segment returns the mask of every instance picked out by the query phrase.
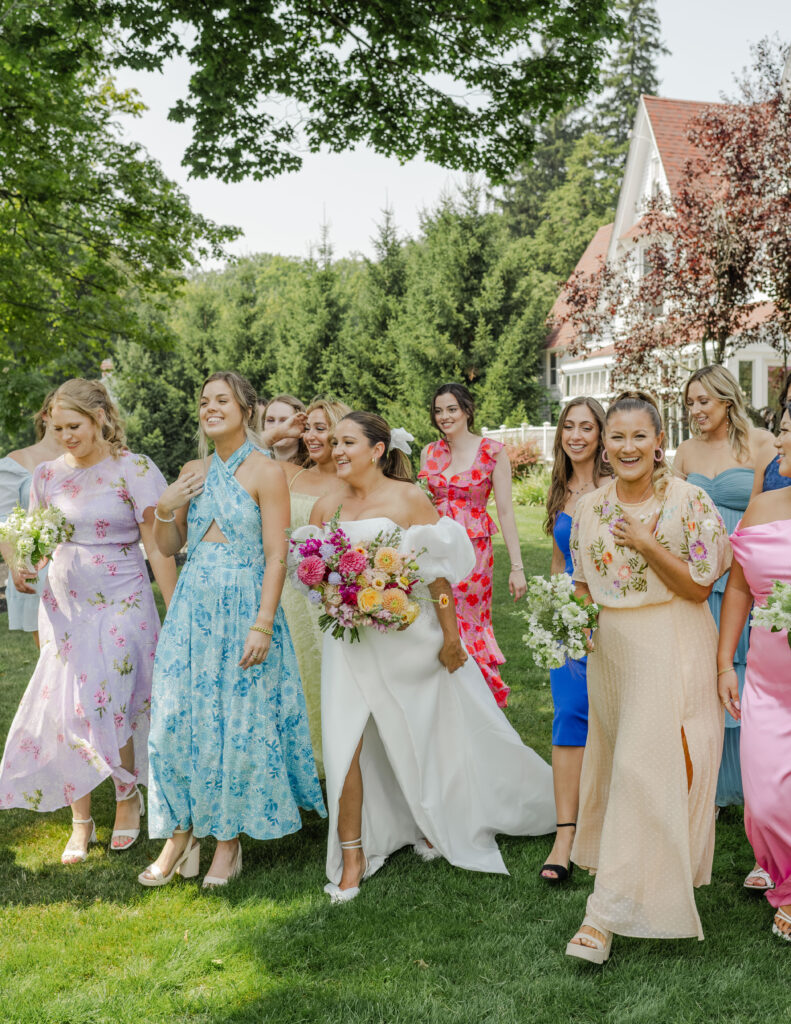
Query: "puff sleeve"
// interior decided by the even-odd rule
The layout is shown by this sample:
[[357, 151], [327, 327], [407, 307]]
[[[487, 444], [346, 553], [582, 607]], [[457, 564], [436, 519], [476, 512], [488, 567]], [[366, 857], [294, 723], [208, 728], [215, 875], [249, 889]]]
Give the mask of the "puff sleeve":
[[703, 586], [710, 586], [730, 568], [733, 554], [727, 530], [719, 513], [706, 492], [701, 489], [695, 489], [686, 495], [681, 507], [682, 533], [683, 537], [681, 555], [687, 562], [690, 575], [694, 581]]
[[417, 525], [409, 528], [404, 533], [400, 547], [403, 553], [414, 552], [417, 557], [421, 576], [425, 583], [430, 583], [439, 578], [445, 578], [451, 586], [455, 586], [471, 573], [475, 566], [475, 555], [473, 546], [463, 526], [449, 517], [441, 517], [437, 523], [428, 525]]
[[156, 506], [160, 497], [166, 488], [167, 484], [161, 472], [151, 459], [144, 455], [128, 454], [128, 464], [125, 468], [124, 477], [127, 490], [134, 508], [135, 518], [138, 523], [143, 522], [144, 513], [147, 508]]

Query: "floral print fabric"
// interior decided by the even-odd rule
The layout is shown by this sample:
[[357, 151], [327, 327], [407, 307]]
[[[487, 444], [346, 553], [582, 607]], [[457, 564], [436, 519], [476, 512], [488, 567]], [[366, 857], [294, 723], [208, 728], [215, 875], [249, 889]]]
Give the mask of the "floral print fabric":
[[[62, 456], [35, 469], [30, 506], [56, 504], [74, 527], [73, 537], [54, 552], [38, 615], [42, 653], [11, 727], [0, 772], [0, 807], [26, 807], [41, 811], [55, 810], [91, 792], [105, 778], [112, 775], [119, 798], [127, 794], [137, 781], [146, 782], [151, 676], [160, 623], [139, 542], [144, 510], [155, 505], [167, 484], [156, 466], [145, 456], [125, 452], [87, 468], [71, 468]], [[136, 768], [130, 773], [121, 766], [119, 751], [133, 737]]]
[[[167, 838], [176, 827], [192, 826], [195, 835], [230, 840], [241, 832], [258, 839], [271, 839], [296, 831], [301, 827], [300, 806], [327, 815], [316, 774], [304, 698], [294, 650], [282, 608], [276, 612], [269, 652], [264, 663], [244, 670], [238, 665], [248, 632], [258, 613], [265, 566], [259, 506], [233, 475], [254, 447], [247, 441], [224, 463], [214, 454], [202, 494], [191, 501], [188, 516], [188, 560], [181, 573], [162, 631], [154, 672], [150, 758], [149, 827], [151, 838]], [[229, 543], [202, 542], [202, 538], [214, 520]]]
[[677, 479], [671, 479], [661, 504], [655, 496], [640, 505], [623, 505], [617, 498], [616, 481], [611, 481], [591, 494], [580, 499], [575, 509], [571, 531], [570, 548], [574, 566], [574, 579], [586, 583], [595, 602], [608, 607], [634, 607], [669, 602], [675, 595], [634, 549], [616, 545], [611, 528], [624, 512], [647, 519], [659, 512], [655, 535], [660, 544], [686, 562], [692, 579], [704, 586], [714, 583], [730, 566], [732, 554], [727, 531], [717, 508], [704, 490]]
[[419, 479], [424, 480], [433, 497], [438, 513], [453, 518], [464, 527], [473, 544], [476, 561], [474, 571], [453, 589], [461, 637], [469, 653], [477, 662], [499, 706], [506, 706], [509, 689], [500, 676], [499, 667], [506, 662], [494, 635], [492, 620], [493, 554], [491, 536], [497, 532], [497, 527], [487, 510], [497, 456], [503, 447], [502, 443], [483, 437], [470, 470], [447, 478], [445, 474], [452, 458], [448, 442], [442, 439], [429, 445]]

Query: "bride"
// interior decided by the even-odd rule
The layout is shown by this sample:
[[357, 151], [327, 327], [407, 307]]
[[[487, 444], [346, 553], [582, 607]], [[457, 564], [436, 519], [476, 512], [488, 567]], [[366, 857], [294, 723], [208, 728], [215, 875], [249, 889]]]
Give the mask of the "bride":
[[362, 628], [358, 644], [325, 636], [322, 660], [322, 725], [330, 826], [326, 870], [330, 882], [325, 888], [335, 903], [356, 897], [361, 881], [374, 873], [392, 852], [408, 844], [426, 861], [441, 856], [460, 868], [507, 873], [494, 834], [543, 835], [554, 830], [555, 816], [551, 769], [534, 751], [525, 746], [498, 707], [476, 663], [469, 659], [460, 639], [450, 588], [473, 569], [474, 553], [464, 529], [448, 517], [440, 519], [426, 495], [412, 483], [407, 443], [377, 415], [353, 411], [336, 425], [333, 454], [344, 490], [315, 503], [310, 525], [293, 532], [295, 542], [315, 536], [340, 506], [341, 526], [353, 543], [369, 542], [383, 529], [402, 528], [400, 549], [419, 551], [420, 575], [428, 585], [419, 617], [405, 631], [384, 633]]

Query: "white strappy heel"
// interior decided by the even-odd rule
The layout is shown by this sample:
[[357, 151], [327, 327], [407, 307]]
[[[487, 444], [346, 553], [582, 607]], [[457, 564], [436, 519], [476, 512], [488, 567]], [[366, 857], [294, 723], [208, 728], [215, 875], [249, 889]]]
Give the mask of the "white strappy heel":
[[[352, 887], [345, 889], [341, 889], [334, 883], [330, 882], [325, 885], [324, 890], [330, 897], [332, 904], [337, 904], [349, 902], [355, 898], [359, 893], [362, 882], [366, 879], [370, 865], [367, 858], [364, 854], [364, 861], [365, 861], [363, 873], [357, 886]], [[362, 839], [360, 837], [355, 840], [339, 843], [342, 850], [358, 849], [362, 850]]]
[[787, 942], [791, 942], [791, 930], [785, 931], [778, 926], [777, 919], [778, 917], [783, 922], [791, 925], [791, 916], [781, 908], [776, 908], [775, 915], [772, 926], [772, 932]]
[[430, 846], [425, 838], [419, 838], [413, 845], [413, 852], [425, 862], [429, 862], [442, 857], [441, 852], [434, 846]]
[[[84, 862], [87, 858], [87, 848], [84, 850], [78, 847], [71, 845], [74, 838], [73, 832], [66, 846], [61, 855], [61, 864], [68, 865]], [[87, 819], [77, 819], [72, 817], [72, 826], [77, 825], [92, 824], [91, 834], [88, 840], [88, 846], [92, 843], [96, 843], [97, 839], [94, 820], [91, 816]]]
[[[113, 852], [122, 852], [129, 849], [137, 839], [140, 833], [140, 827], [133, 829], [127, 828], [117, 829], [113, 829], [110, 842], [109, 850]], [[143, 796], [136, 784], [133, 791], [117, 803], [124, 802], [137, 796], [139, 801], [139, 810], [141, 818], [145, 813], [145, 804]], [[114, 841], [118, 838], [128, 839], [129, 841], [123, 845], [118, 846], [114, 845]]]
[[[138, 876], [138, 880], [143, 886], [154, 887], [165, 885], [172, 881], [176, 874], [180, 874], [183, 878], [192, 878], [197, 876], [199, 872], [200, 843], [191, 835], [181, 856], [177, 859], [170, 872], [166, 876], [155, 862], [151, 864]], [[186, 830], [177, 830], [173, 834], [183, 834]]]

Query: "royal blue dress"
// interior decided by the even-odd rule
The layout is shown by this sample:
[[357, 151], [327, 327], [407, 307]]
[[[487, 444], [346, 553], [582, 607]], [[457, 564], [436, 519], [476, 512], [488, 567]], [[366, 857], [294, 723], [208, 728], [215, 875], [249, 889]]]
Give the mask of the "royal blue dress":
[[[713, 500], [725, 524], [729, 535], [734, 532], [748, 505], [754, 481], [754, 469], [731, 467], [712, 478], [698, 473], [689, 473], [687, 481], [704, 489]], [[725, 714], [725, 731], [722, 758], [718, 778], [715, 802], [719, 807], [744, 803], [740, 762], [740, 723], [732, 718], [729, 714]], [[750, 632], [749, 623], [742, 630], [733, 663], [737, 674], [740, 698], [744, 685]], [[718, 629], [723, 597], [729, 574], [725, 573], [715, 584], [708, 600], [709, 606]]]
[[791, 477], [782, 476], [779, 472], [779, 465], [781, 457], [779, 453], [767, 466], [764, 472], [762, 491], [765, 492], [791, 486]]
[[[550, 683], [554, 709], [552, 740], [553, 746], [586, 746], [588, 720], [587, 659], [577, 660], [569, 659], [563, 667], [550, 670]], [[553, 531], [554, 540], [565, 558], [565, 573], [572, 576], [573, 568], [569, 546], [572, 517], [565, 512], [561, 512], [556, 515]]]
[[[265, 564], [259, 506], [233, 475], [254, 448], [248, 441], [224, 462], [214, 454], [202, 493], [190, 503], [188, 518], [188, 555], [159, 638], [154, 668], [149, 756], [150, 760], [149, 829], [152, 838], [170, 838], [174, 829], [192, 826], [194, 835], [230, 840], [242, 832], [256, 839], [272, 839], [297, 831], [301, 826], [300, 807], [326, 813], [314, 762], [305, 702], [294, 650], [282, 608], [277, 609], [269, 652], [264, 663], [244, 670], [238, 665], [250, 626], [258, 614]], [[229, 543], [202, 542], [203, 535], [214, 520]]]

